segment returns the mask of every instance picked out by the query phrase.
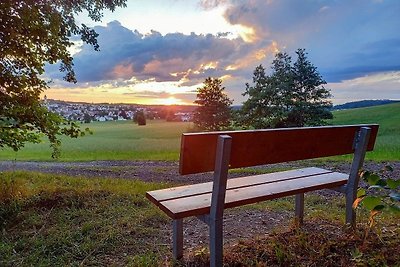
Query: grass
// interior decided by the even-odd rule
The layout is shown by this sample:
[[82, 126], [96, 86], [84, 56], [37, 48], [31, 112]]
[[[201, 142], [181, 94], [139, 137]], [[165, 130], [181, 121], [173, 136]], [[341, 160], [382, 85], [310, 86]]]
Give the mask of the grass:
[[[98, 122], [83, 125], [83, 127], [89, 126], [94, 131], [93, 135], [75, 139], [63, 138], [61, 161], [121, 160], [175, 160], [179, 159], [180, 135], [191, 127], [191, 123], [179, 122], [149, 121], [146, 126], [138, 126], [130, 121], [120, 122]], [[400, 114], [400, 102], [386, 105], [339, 111], [334, 111], [334, 119], [328, 122], [334, 125], [370, 123], [379, 123], [380, 127], [375, 150], [367, 154], [367, 160], [384, 161], [391, 161], [400, 160]], [[8, 149], [1, 150], [0, 160], [24, 160], [49, 161], [51, 153], [48, 142], [38, 144], [29, 144], [19, 152], [15, 152]], [[336, 160], [349, 160], [351, 156], [335, 157]]]
[[[345, 201], [343, 197], [334, 196], [326, 197], [311, 192], [305, 196], [305, 224], [300, 229], [293, 221], [288, 230], [276, 229], [265, 235], [250, 239], [241, 240], [229, 247], [224, 247], [224, 266], [398, 266], [400, 260], [399, 215], [384, 213], [380, 214], [377, 223], [373, 229], [373, 234], [365, 238], [368, 221], [368, 212], [361, 210], [357, 210], [358, 225], [354, 231], [344, 227], [344, 217]], [[241, 207], [238, 209], [246, 209], [267, 210], [281, 213], [285, 212], [291, 215], [294, 213], [294, 197], [287, 197], [279, 199], [263, 202], [248, 206]], [[207, 248], [198, 250], [189, 256], [184, 265], [189, 266], [208, 266], [209, 256]]]
[[[0, 266], [132, 266], [156, 266], [175, 265], [171, 259], [170, 220], [144, 197], [145, 191], [168, 187], [168, 184], [154, 183], [146, 183], [132, 180], [74, 177], [26, 172], [0, 172]], [[288, 230], [278, 229], [259, 238], [240, 241], [234, 245], [224, 247], [224, 261], [229, 266], [349, 266], [370, 265], [375, 266], [394, 265], [400, 261], [400, 229], [398, 225], [399, 217], [381, 215], [378, 221], [380, 231], [374, 231], [363, 244], [363, 225], [367, 222], [365, 213], [358, 216], [361, 226], [355, 233], [346, 231], [343, 227], [344, 199], [337, 197], [326, 198], [315, 194], [307, 194], [306, 199], [306, 225], [300, 229], [293, 227]], [[239, 208], [233, 211], [239, 212], [243, 209], [269, 210], [293, 214], [293, 198], [284, 198]], [[184, 266], [208, 266], [207, 246], [196, 249], [181, 262], [175, 263]]]
[[163, 229], [158, 227], [168, 222], [167, 217], [151, 205], [144, 196], [146, 191], [162, 188], [167, 184], [146, 183], [138, 181], [111, 179], [101, 179], [40, 174], [36, 173], [17, 172], [13, 173], [0, 173], [0, 266], [32, 266], [101, 265], [105, 266], [114, 265], [148, 266], [157, 261], [160, 255], [169, 250], [166, 240], [160, 240], [161, 236], [166, 236]]
[[230, 169], [229, 172], [230, 174], [249, 175], [254, 175], [270, 173], [276, 172], [285, 171], [292, 169], [293, 168], [283, 167], [246, 167], [248, 168], [244, 168]]
[[375, 149], [367, 154], [367, 159], [379, 161], [389, 161], [400, 160], [400, 103], [399, 103], [363, 108], [353, 109], [338, 111], [334, 111], [334, 119], [328, 123], [338, 125], [372, 123], [376, 123], [380, 125], [377, 139]]
[[[254, 240], [246, 240], [240, 241], [229, 249], [229, 253], [225, 254], [224, 261], [227, 266], [397, 266], [400, 260], [399, 253], [399, 247], [400, 243], [398, 239], [394, 238], [396, 233], [393, 233], [384, 237], [375, 235], [368, 243], [362, 244], [362, 234], [358, 232], [354, 233], [345, 231], [336, 225], [320, 221], [312, 221], [300, 229], [293, 227], [290, 231], [283, 233], [273, 233], [265, 237]], [[189, 262], [195, 262], [197, 266], [207, 266], [207, 257], [193, 257]]]
[[[179, 157], [180, 137], [183, 132], [187, 131], [191, 124], [186, 122], [178, 122], [148, 121], [147, 126], [139, 126], [129, 121], [96, 122], [82, 125], [82, 127], [89, 127], [95, 133], [78, 139], [62, 138], [62, 153], [60, 161], [81, 161], [104, 160], [177, 160]], [[40, 144], [28, 144], [20, 152], [15, 152], [8, 149], [0, 151], [0, 160], [28, 160], [47, 161], [51, 160], [51, 151], [46, 141]]]

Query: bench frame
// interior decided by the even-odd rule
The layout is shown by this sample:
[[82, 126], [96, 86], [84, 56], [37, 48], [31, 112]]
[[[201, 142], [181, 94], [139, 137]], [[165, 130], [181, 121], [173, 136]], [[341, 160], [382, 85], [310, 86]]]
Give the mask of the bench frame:
[[[209, 226], [210, 245], [210, 266], [222, 266], [223, 262], [223, 217], [226, 191], [228, 174], [232, 144], [232, 137], [225, 133], [218, 136], [213, 179], [213, 185], [210, 212], [209, 214], [196, 216], [198, 218]], [[356, 216], [352, 206], [356, 197], [360, 177], [359, 172], [362, 167], [369, 142], [372, 128], [361, 125], [353, 141], [354, 155], [347, 184], [333, 189], [345, 194], [346, 202], [346, 223], [354, 227], [355, 225]], [[180, 259], [183, 255], [183, 218], [173, 219], [173, 258]], [[303, 221], [304, 207], [304, 193], [294, 193], [295, 197], [295, 219], [300, 225]], [[150, 200], [152, 198], [147, 195]]]

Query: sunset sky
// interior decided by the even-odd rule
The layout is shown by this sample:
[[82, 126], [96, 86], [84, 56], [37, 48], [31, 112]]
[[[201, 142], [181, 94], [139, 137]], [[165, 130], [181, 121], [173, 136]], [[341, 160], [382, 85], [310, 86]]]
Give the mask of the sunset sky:
[[50, 89], [45, 92], [48, 98], [76, 101], [95, 102], [155, 104], [192, 104], [196, 97], [196, 90], [208, 76], [222, 78], [227, 93], [237, 106], [246, 99], [242, 96], [246, 82], [251, 83], [253, 70], [261, 63], [269, 70], [274, 54], [279, 51], [285, 51], [292, 55], [297, 48], [305, 48], [311, 60], [328, 83], [325, 87], [331, 89], [334, 104], [364, 99], [400, 99], [400, 1], [371, 0], [339, 1], [309, 0], [300, 1], [258, 0], [241, 1], [237, 0], [127, 0], [127, 8], [105, 13], [101, 23], [91, 22], [84, 13], [78, 17], [78, 21], [93, 27], [99, 34], [100, 53], [77, 41], [72, 49], [78, 82], [74, 85], [63, 82], [57, 65], [46, 66], [46, 78], [51, 79]]

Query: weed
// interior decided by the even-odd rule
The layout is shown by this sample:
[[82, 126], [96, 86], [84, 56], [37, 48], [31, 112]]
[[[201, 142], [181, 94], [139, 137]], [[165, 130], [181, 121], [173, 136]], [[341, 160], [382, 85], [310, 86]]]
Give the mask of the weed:
[[142, 254], [133, 256], [128, 259], [128, 266], [137, 267], [149, 267], [158, 266], [159, 264], [159, 258], [157, 254], [151, 252], [151, 253]]
[[23, 189], [23, 185], [21, 181], [16, 177], [12, 175], [11, 176], [7, 175], [7, 176], [2, 173], [0, 173], [0, 203], [8, 203], [12, 201], [16, 201], [23, 197], [25, 193]]
[[284, 265], [288, 260], [289, 262], [289, 255], [286, 251], [282, 244], [274, 242], [273, 243], [273, 247], [275, 256], [279, 265]]

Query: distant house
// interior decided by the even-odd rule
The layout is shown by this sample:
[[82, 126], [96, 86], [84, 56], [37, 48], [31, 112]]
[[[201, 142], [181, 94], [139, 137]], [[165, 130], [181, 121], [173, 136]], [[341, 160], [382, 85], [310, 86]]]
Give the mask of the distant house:
[[179, 113], [175, 113], [174, 115], [179, 118], [181, 118], [179, 119], [183, 122], [188, 122], [192, 120], [192, 117], [191, 113], [177, 112]]

